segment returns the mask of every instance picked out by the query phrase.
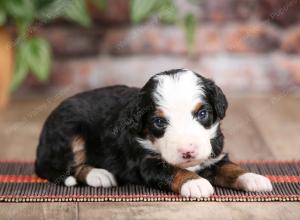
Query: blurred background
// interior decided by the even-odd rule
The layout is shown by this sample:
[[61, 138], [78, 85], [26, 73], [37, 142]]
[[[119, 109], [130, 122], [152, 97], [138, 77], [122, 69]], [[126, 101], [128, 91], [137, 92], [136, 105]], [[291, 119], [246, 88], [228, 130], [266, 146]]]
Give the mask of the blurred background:
[[0, 0], [0, 99], [1, 159], [33, 159], [40, 129], [49, 112], [63, 99], [81, 91], [114, 84], [126, 84], [132, 86], [141, 86], [155, 73], [174, 68], [187, 68], [213, 79], [226, 93], [230, 102], [230, 107], [224, 125], [228, 151], [232, 151], [235, 159], [299, 159], [299, 143], [300, 101], [299, 97], [300, 83], [300, 0], [222, 0], [216, 1], [202, 0], [59, 0]]

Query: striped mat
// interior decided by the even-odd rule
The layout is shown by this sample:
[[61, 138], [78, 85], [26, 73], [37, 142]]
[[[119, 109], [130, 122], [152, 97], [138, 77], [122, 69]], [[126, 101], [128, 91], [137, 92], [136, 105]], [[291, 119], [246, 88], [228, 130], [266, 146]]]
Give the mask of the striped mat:
[[273, 192], [259, 193], [253, 193], [216, 187], [214, 195], [208, 198], [203, 198], [199, 199], [182, 197], [171, 192], [166, 192], [142, 186], [134, 185], [128, 185], [119, 187], [107, 188], [96, 188], [85, 186], [67, 187], [48, 182], [35, 176], [32, 162], [18, 161], [0, 161], [0, 202], [60, 202], [77, 201], [81, 202], [92, 201], [98, 202], [109, 201], [115, 202], [122, 201], [252, 201], [300, 201], [300, 161], [240, 161], [239, 164], [244, 168], [249, 171], [265, 175], [272, 181], [274, 188]]

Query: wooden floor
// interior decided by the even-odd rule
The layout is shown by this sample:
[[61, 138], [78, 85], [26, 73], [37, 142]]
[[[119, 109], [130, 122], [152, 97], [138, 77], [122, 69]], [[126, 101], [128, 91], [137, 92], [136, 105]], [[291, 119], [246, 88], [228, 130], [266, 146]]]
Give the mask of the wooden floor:
[[[300, 219], [300, 203], [282, 203], [278, 202], [260, 203], [243, 203], [209, 202], [169, 203], [162, 203], [44, 203], [0, 204], [0, 219], [115, 219], [218, 219]], [[278, 159], [282, 160], [300, 159], [300, 97], [281, 95], [272, 95], [264, 97], [229, 97], [230, 106], [227, 116], [223, 123], [223, 128], [226, 138], [225, 151], [229, 152], [233, 160], [254, 159]], [[35, 156], [35, 149], [42, 124], [48, 114], [57, 104], [59, 100], [55, 97], [48, 99], [16, 100], [7, 111], [0, 113], [0, 159], [18, 159], [33, 160]]]

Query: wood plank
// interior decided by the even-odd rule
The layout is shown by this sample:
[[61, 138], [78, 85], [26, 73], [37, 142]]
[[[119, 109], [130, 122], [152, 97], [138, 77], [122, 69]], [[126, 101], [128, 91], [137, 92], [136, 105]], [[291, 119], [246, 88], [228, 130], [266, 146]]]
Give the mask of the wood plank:
[[43, 213], [42, 210], [42, 204], [40, 203], [1, 203], [0, 206], [0, 219], [3, 220], [9, 220], [30, 219], [44, 219]]
[[35, 219], [45, 219], [66, 220], [71, 219], [69, 220], [74, 220], [78, 219], [78, 207], [77, 203], [68, 203], [0, 203], [0, 220], [11, 219], [17, 220], [20, 219], [26, 219], [30, 220]]
[[74, 202], [64, 203], [43, 203], [42, 205], [42, 209], [44, 217], [44, 219], [66, 220], [77, 220], [78, 218], [78, 203]]
[[166, 219], [221, 219], [268, 219], [272, 220], [281, 219], [298, 219], [300, 215], [300, 207], [299, 203], [289, 203], [269, 202], [265, 203], [249, 202], [232, 203], [218, 202], [188, 202], [184, 203], [174, 202], [145, 202], [141, 203], [137, 202], [124, 202], [116, 203], [109, 202], [105, 203], [78, 203], [79, 210], [76, 203], [4, 203], [0, 204], [0, 220], [13, 219], [108, 219], [116, 220], [121, 219]]
[[132, 203], [133, 202], [125, 203], [79, 203], [79, 219], [111, 219], [115, 220], [136, 219], [209, 219], [230, 219], [234, 220], [247, 219], [268, 219], [272, 220], [281, 219], [297, 219], [300, 215], [299, 203], [249, 203], [201, 202], [198, 203], [194, 202], [180, 203], [174, 202]]
[[[300, 128], [300, 97], [296, 97], [279, 95], [280, 96], [274, 96], [259, 98], [252, 98], [248, 103], [248, 107], [251, 115], [255, 122], [259, 131], [262, 135], [265, 141], [269, 147], [272, 151], [275, 158], [280, 159], [286, 160], [296, 159], [300, 159], [300, 134], [299, 136]], [[260, 109], [257, 108], [260, 106]]]
[[266, 143], [257, 129], [253, 119], [249, 112], [249, 111], [245, 104], [247, 103], [248, 98], [235, 98], [229, 97], [229, 107], [225, 118], [222, 125], [225, 138], [225, 146], [224, 151], [229, 152], [230, 157], [234, 160], [257, 159], [273, 159], [274, 157], [273, 153], [271, 152]]
[[57, 104], [57, 102], [49, 102], [44, 99], [31, 99], [27, 100], [19, 101], [12, 104], [8, 110], [1, 112], [0, 119], [0, 130], [2, 131], [0, 134], [1, 146], [1, 150], [0, 159], [12, 159], [33, 160], [35, 157], [36, 148], [38, 143], [39, 137], [43, 123], [50, 112]]
[[250, 202], [231, 203], [227, 202], [188, 202], [184, 203], [170, 202], [146, 202], [112, 203], [108, 202], [106, 203], [78, 203], [78, 208], [76, 203], [4, 203], [0, 204], [0, 220], [13, 219], [88, 219], [111, 219], [115, 220], [136, 219], [209, 219], [230, 219], [234, 220], [245, 219], [271, 219], [269, 220], [283, 219], [287, 220], [292, 219], [297, 219], [300, 215], [300, 204], [291, 202], [283, 203], [278, 202], [274, 203], [270, 202], [266, 203]]

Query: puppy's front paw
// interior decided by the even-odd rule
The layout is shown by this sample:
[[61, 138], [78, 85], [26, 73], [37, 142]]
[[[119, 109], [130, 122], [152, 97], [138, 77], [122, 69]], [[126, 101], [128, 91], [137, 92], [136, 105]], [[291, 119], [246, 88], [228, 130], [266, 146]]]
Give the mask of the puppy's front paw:
[[198, 178], [200, 179], [193, 179], [188, 181], [182, 185], [180, 192], [181, 195], [187, 197], [194, 197], [199, 198], [204, 197], [208, 197], [214, 193], [214, 190], [212, 185], [211, 185], [209, 181], [203, 178]]
[[238, 177], [236, 181], [236, 186], [239, 190], [240, 189], [247, 191], [254, 191], [258, 192], [267, 191], [272, 191], [272, 185], [270, 180], [264, 176], [253, 173], [245, 173]]
[[108, 171], [104, 169], [98, 169], [94, 168], [87, 174], [86, 178], [86, 182], [89, 186], [98, 187], [109, 187], [116, 186], [117, 184], [113, 174]]

